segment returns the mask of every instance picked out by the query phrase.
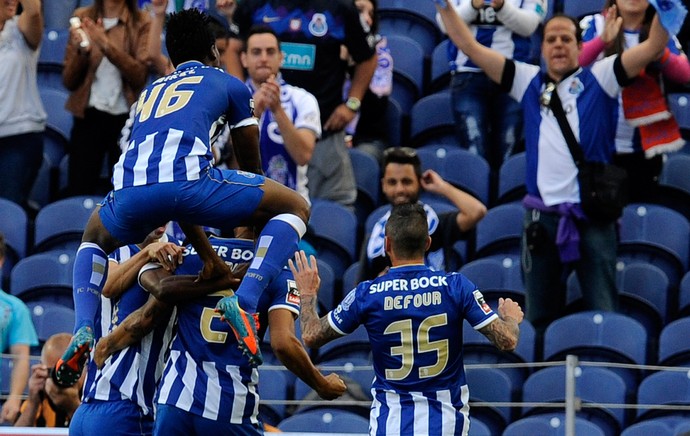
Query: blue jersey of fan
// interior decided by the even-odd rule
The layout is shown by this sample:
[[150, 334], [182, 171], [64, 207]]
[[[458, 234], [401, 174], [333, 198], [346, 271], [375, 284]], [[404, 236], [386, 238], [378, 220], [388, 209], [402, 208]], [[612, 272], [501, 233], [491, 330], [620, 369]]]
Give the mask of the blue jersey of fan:
[[232, 128], [258, 124], [253, 116], [251, 95], [242, 82], [219, 69], [194, 61], [181, 63], [174, 72], [155, 81], [143, 91], [123, 132], [123, 145], [125, 149], [113, 171], [113, 190], [156, 183], [197, 180], [202, 172], [213, 163], [211, 144], [227, 123]]
[[370, 420], [371, 434], [426, 434], [449, 435], [466, 434], [468, 429], [469, 395], [464, 372], [462, 354], [462, 326], [464, 318], [476, 329], [482, 328], [497, 318], [474, 284], [461, 274], [436, 272], [423, 265], [393, 267], [386, 275], [362, 283], [352, 290], [328, 316], [329, 324], [341, 334], [351, 333], [361, 324], [366, 327], [373, 350], [373, 364], [376, 376], [372, 386], [374, 397]]
[[[247, 359], [241, 352], [236, 344], [236, 340], [229, 326], [220, 320], [220, 315], [213, 311], [219, 299], [229, 294], [225, 292], [218, 292], [177, 306], [177, 331], [172, 343], [158, 395], [157, 403], [168, 405], [211, 420], [234, 424], [257, 424], [259, 400], [257, 387], [258, 379], [258, 370], [249, 366]], [[258, 306], [259, 314], [277, 308], [287, 309], [299, 315], [299, 295], [290, 270], [284, 269], [262, 294]], [[248, 240], [211, 237], [211, 244], [222, 259], [227, 263], [236, 264], [250, 262], [253, 256], [254, 242]], [[176, 274], [197, 274], [203, 263], [189, 245], [184, 253], [184, 263], [177, 269]]]
[[[95, 364], [89, 365], [84, 388], [83, 401], [88, 402], [93, 400], [104, 401], [117, 401], [128, 399], [138, 405], [144, 415], [153, 416], [153, 402], [157, 384], [161, 377], [165, 361], [165, 354], [172, 338], [173, 323], [170, 321], [159, 325], [139, 342], [117, 352], [107, 359], [102, 369], [97, 369]], [[124, 320], [128, 315], [141, 307], [147, 301], [149, 294], [136, 283], [119, 297], [112, 300], [101, 295], [101, 305], [95, 324], [95, 338], [98, 339], [107, 334]], [[141, 250], [137, 245], [122, 246], [110, 255], [110, 259], [119, 263], [126, 261]]]

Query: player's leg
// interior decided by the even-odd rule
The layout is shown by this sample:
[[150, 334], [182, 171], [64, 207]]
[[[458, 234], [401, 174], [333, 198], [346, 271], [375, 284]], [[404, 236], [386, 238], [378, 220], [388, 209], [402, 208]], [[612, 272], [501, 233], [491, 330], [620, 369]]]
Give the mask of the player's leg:
[[115, 249], [117, 243], [102, 223], [99, 213], [101, 207], [99, 205], [92, 213], [83, 235], [81, 244], [75, 258], [73, 273], [73, 297], [75, 309], [75, 320], [74, 335], [69, 345], [62, 356], [56, 364], [53, 374], [54, 381], [60, 386], [72, 386], [77, 382], [94, 344], [94, 322], [100, 303], [100, 295], [106, 279], [108, 263], [107, 254]]
[[261, 355], [256, 334], [256, 321], [247, 312], [254, 314], [261, 294], [270, 281], [277, 276], [297, 249], [299, 241], [306, 231], [306, 226], [309, 216], [309, 207], [303, 197], [294, 191], [267, 178], [262, 187], [263, 195], [252, 217], [256, 223], [266, 223], [257, 240], [254, 259], [244, 277], [235, 295], [221, 299], [216, 308], [230, 324], [243, 352], [247, 354], [252, 364], [261, 364]]

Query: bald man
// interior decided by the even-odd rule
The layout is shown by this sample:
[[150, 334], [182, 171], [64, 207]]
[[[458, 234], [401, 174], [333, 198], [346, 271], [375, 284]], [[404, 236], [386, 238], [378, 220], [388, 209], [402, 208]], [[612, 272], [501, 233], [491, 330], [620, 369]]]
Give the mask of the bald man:
[[41, 362], [31, 367], [31, 373], [28, 383], [29, 390], [28, 399], [21, 405], [21, 413], [14, 425], [28, 427], [68, 427], [71, 418], [80, 403], [80, 394], [83, 378], [76, 384], [71, 387], [63, 388], [56, 386], [50, 376], [50, 370], [55, 367], [58, 360], [62, 355], [70, 342], [71, 334], [67, 333], [59, 333], [50, 337], [43, 346], [41, 354]]

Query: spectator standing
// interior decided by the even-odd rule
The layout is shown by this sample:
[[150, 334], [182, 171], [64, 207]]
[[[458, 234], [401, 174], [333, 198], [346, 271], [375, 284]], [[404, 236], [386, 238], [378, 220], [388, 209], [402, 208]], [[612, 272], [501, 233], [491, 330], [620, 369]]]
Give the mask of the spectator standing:
[[79, 407], [82, 383], [78, 383], [71, 387], [61, 388], [56, 385], [50, 376], [50, 372], [70, 342], [71, 335], [65, 332], [52, 335], [44, 344], [41, 351], [41, 361], [31, 367], [31, 374], [28, 384], [28, 399], [21, 405], [21, 414], [14, 425], [18, 427], [36, 427], [63, 428], [68, 427], [75, 410]]
[[[0, 414], [0, 422], [14, 424], [19, 415], [22, 396], [29, 378], [29, 359], [30, 347], [39, 345], [38, 340], [28, 307], [18, 298], [5, 292], [0, 288], [0, 353], [9, 353], [13, 362], [10, 384], [10, 392], [2, 407]], [[4, 236], [0, 233], [0, 269], [5, 261], [6, 247]]]
[[[306, 1], [284, 0], [247, 0], [239, 3], [234, 17], [240, 31], [240, 37], [245, 37], [253, 24], [269, 24], [277, 33], [286, 59], [281, 69], [283, 78], [289, 84], [303, 88], [314, 95], [319, 103], [322, 126], [322, 137], [317, 143], [307, 172], [310, 197], [335, 201], [347, 206], [352, 206], [356, 198], [356, 186], [349, 154], [345, 144], [345, 128], [360, 110], [361, 103], [376, 68], [375, 38], [363, 28], [353, 0], [316, 0]], [[342, 93], [348, 65], [341, 61], [341, 44], [345, 46], [355, 63], [353, 76], [347, 100], [343, 101]], [[229, 72], [239, 77], [243, 76], [239, 53], [235, 53], [236, 59], [228, 65]]]
[[[495, 83], [457, 45], [449, 44], [448, 54], [451, 71], [451, 101], [459, 145], [485, 157], [495, 175], [504, 160], [511, 155], [523, 135], [522, 116], [519, 104], [513, 100]], [[453, 0], [452, 5], [457, 15], [470, 26], [471, 32], [478, 42], [497, 51], [507, 58], [524, 62], [531, 61], [531, 37], [545, 17], [547, 6], [544, 0]], [[440, 27], [446, 33], [443, 21], [437, 16]]]
[[64, 195], [78, 195], [101, 194], [108, 192], [109, 177], [105, 186], [99, 181], [105, 158], [109, 171], [117, 161], [120, 155], [119, 141], [121, 130], [127, 119], [130, 107], [137, 99], [147, 80], [148, 70], [146, 63], [147, 43], [150, 24], [149, 16], [138, 8], [136, 0], [94, 0], [93, 5], [76, 9], [75, 16], [81, 21], [81, 28], [71, 27], [69, 40], [66, 51], [63, 73], [63, 83], [71, 93], [65, 107], [74, 115], [74, 122], [70, 137], [69, 151], [68, 184]]
[[[628, 171], [630, 202], [647, 202], [654, 201], [658, 178], [663, 166], [663, 153], [675, 151], [683, 147], [685, 143], [681, 136], [679, 127], [667, 105], [663, 79], [679, 84], [690, 83], [690, 64], [677, 38], [672, 36], [660, 60], [652, 63], [636, 77], [633, 83], [619, 94], [619, 113], [616, 131], [614, 163]], [[608, 0], [604, 13], [587, 16], [581, 20], [580, 25], [583, 30], [583, 48], [579, 58], [580, 65], [585, 66], [612, 54], [618, 54], [646, 40], [655, 9], [646, 1], [626, 0]]]
[[372, 281], [363, 282], [350, 292], [336, 308], [320, 319], [317, 314], [317, 294], [320, 282], [317, 265], [313, 255], [308, 263], [304, 252], [297, 253], [294, 261], [289, 262], [302, 298], [301, 319], [302, 335], [306, 346], [317, 348], [332, 340], [355, 331], [360, 324], [365, 327], [371, 344], [375, 376], [372, 386], [373, 399], [370, 416], [370, 435], [426, 434], [467, 435], [470, 427], [468, 399], [470, 395], [465, 377], [462, 354], [462, 332], [464, 320], [484, 335], [501, 351], [512, 351], [517, 345], [523, 313], [519, 305], [510, 299], [499, 299], [498, 315], [491, 309], [476, 286], [460, 273], [435, 272], [424, 265], [424, 253], [430, 243], [425, 212], [420, 204], [395, 205], [386, 226], [386, 249], [393, 266], [388, 273]]
[[[45, 128], [46, 116], [38, 91], [37, 78], [37, 64], [44, 26], [40, 0], [4, 0], [0, 13], [0, 51], [2, 59], [0, 63], [0, 148], [0, 197], [8, 199], [26, 208], [29, 195], [43, 160], [43, 132]], [[16, 15], [19, 3], [22, 7], [22, 14]]]
[[255, 116], [259, 118], [260, 144], [263, 171], [266, 176], [296, 191], [309, 201], [309, 192], [307, 188], [307, 166], [313, 154], [316, 141], [321, 134], [320, 112], [316, 98], [304, 89], [289, 85], [281, 78], [280, 67], [284, 60], [277, 34], [267, 25], [255, 25], [250, 30], [241, 55], [242, 64], [248, 74], [247, 86], [253, 95]]
[[[467, 239], [478, 222], [485, 216], [487, 209], [479, 200], [442, 179], [440, 175], [431, 169], [422, 173], [420, 160], [413, 148], [388, 148], [384, 153], [381, 180], [382, 192], [391, 206], [408, 203], [418, 203], [421, 189], [445, 197], [456, 207], [459, 211], [439, 214], [429, 205], [423, 205], [428, 221], [428, 229], [432, 241], [425, 258], [428, 266], [437, 271], [450, 270], [459, 267], [451, 262], [453, 244], [460, 239]], [[385, 228], [390, 215], [390, 210], [376, 222], [371, 233], [363, 246], [360, 261], [361, 269], [360, 280], [370, 280], [381, 274], [391, 262], [386, 253], [385, 240]]]
[[581, 34], [577, 21], [565, 15], [556, 15], [545, 23], [542, 52], [547, 74], [540, 72], [540, 67], [510, 60], [499, 53], [478, 43], [465, 23], [446, 5], [437, 7], [452, 40], [492, 79], [522, 105], [526, 126], [534, 126], [526, 137], [527, 195], [523, 202], [527, 209], [525, 217], [522, 250], [522, 267], [525, 281], [527, 317], [541, 334], [549, 323], [565, 314], [566, 293], [565, 280], [569, 268], [574, 267], [583, 292], [585, 309], [616, 311], [617, 299], [615, 268], [617, 243], [615, 222], [595, 221], [585, 216], [580, 205], [580, 189], [577, 179], [578, 171], [552, 108], [560, 103], [587, 161], [611, 162], [615, 148], [614, 140], [617, 118], [617, 95], [648, 63], [661, 57], [669, 37], [655, 17], [646, 41], [616, 56], [608, 57], [589, 68], [579, 68], [578, 58], [581, 48]]

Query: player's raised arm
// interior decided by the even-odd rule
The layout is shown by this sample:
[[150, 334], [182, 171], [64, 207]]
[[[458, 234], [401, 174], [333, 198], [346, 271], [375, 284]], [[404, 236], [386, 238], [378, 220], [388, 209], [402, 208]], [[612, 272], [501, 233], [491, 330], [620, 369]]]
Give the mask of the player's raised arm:
[[498, 309], [499, 318], [479, 330], [483, 334], [500, 350], [505, 351], [512, 351], [517, 347], [519, 336], [519, 325], [522, 321], [524, 316], [523, 312], [519, 304], [512, 300], [500, 298]]

